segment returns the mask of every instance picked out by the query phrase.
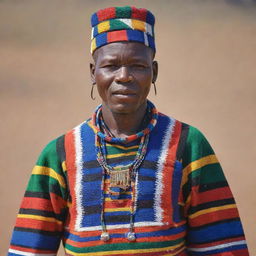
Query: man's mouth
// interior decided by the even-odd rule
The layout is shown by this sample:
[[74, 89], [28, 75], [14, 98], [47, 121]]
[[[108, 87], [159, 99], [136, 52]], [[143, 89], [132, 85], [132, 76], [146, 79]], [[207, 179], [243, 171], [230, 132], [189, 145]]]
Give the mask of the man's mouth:
[[118, 97], [118, 95], [123, 96], [135, 96], [136, 94], [137, 93], [131, 90], [116, 90], [118, 91], [115, 91], [114, 90], [113, 95], [117, 95]]

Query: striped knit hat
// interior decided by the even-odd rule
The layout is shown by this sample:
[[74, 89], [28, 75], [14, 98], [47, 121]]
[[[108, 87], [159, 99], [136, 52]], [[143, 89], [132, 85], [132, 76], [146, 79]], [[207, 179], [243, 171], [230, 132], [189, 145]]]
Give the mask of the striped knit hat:
[[153, 14], [148, 10], [143, 8], [139, 8], [127, 6], [122, 7], [112, 7], [100, 10], [93, 14], [91, 18], [92, 33], [91, 40], [91, 53], [93, 54], [96, 49], [104, 45], [115, 42], [124, 41], [131, 41], [138, 42], [142, 43], [151, 48], [155, 51], [154, 32], [154, 27], [155, 19]]

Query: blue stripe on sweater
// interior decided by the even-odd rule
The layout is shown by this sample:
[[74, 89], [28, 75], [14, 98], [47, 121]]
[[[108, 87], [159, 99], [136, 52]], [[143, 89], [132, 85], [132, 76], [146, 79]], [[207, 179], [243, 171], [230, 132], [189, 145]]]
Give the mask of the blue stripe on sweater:
[[19, 231], [15, 231], [14, 230], [12, 239], [11, 244], [19, 246], [33, 247], [31, 248], [38, 249], [57, 250], [59, 245], [59, 237], [43, 235], [43, 234], [34, 233], [30, 232]]
[[[166, 230], [162, 230], [151, 232], [136, 233], [136, 237], [140, 238], [149, 237], [153, 237], [168, 236], [178, 234], [182, 232], [186, 229], [185, 225], [175, 228], [171, 227], [173, 228]], [[69, 239], [73, 241], [80, 242], [85, 242], [96, 241], [100, 240], [100, 236], [80, 237], [82, 236], [75, 235], [71, 233], [65, 232], [64, 235], [64, 237]], [[110, 233], [110, 234], [112, 238], [120, 238], [124, 237], [124, 234], [116, 233], [118, 234], [111, 234], [111, 230]]]
[[173, 173], [172, 190], [172, 197], [173, 215], [173, 221], [175, 222], [179, 222], [180, 220], [180, 215], [178, 201], [180, 189], [181, 182], [182, 176], [182, 163], [177, 161], [175, 161], [174, 171]]
[[233, 237], [234, 236], [238, 236], [243, 235], [243, 233], [242, 226], [240, 221], [233, 221], [231, 222], [230, 222], [212, 225], [210, 226], [200, 228], [202, 229], [196, 230], [190, 230], [188, 234], [188, 241], [191, 243], [205, 243], [210, 242], [214, 240], [219, 240], [227, 238], [229, 238], [231, 233]]

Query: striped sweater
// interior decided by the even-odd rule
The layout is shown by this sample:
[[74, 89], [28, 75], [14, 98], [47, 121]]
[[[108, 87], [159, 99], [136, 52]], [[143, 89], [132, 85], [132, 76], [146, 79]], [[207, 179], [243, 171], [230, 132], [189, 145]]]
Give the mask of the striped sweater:
[[[147, 153], [138, 173], [138, 178], [136, 182], [135, 213], [134, 222], [136, 237], [136, 242], [129, 242], [125, 236], [129, 228], [131, 197], [130, 192], [123, 194], [121, 199], [111, 198], [108, 193], [109, 178], [105, 179], [104, 208], [105, 220], [110, 237], [109, 241], [105, 242], [100, 240], [101, 228], [100, 216], [102, 208], [101, 194], [102, 171], [96, 159], [95, 140], [95, 129], [90, 119], [83, 123], [64, 135], [50, 142], [43, 151], [34, 168], [21, 205], [14, 230], [8, 256], [26, 255], [31, 256], [55, 255], [62, 240], [66, 255], [90, 256], [111, 255], [119, 256], [123, 255], [158, 256], [162, 255], [183, 256], [189, 255], [198, 256], [204, 255], [227, 256], [247, 256], [248, 253], [242, 227], [234, 199], [219, 163], [211, 147], [202, 133], [195, 128], [164, 115], [160, 114], [156, 126], [150, 134]], [[108, 160], [109, 165], [123, 165], [133, 161], [138, 147], [138, 140], [126, 145], [107, 144]]]

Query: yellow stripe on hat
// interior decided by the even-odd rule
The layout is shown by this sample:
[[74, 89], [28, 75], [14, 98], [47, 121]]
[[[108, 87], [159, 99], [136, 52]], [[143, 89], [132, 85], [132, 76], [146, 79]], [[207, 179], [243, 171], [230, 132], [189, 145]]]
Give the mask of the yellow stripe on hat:
[[110, 27], [110, 22], [108, 21], [103, 21], [105, 22], [100, 22], [102, 23], [98, 24], [97, 29], [98, 27], [98, 33], [100, 33], [104, 32], [109, 31]]
[[139, 30], [145, 32], [146, 32], [146, 27], [145, 22], [138, 20], [132, 19], [132, 25], [133, 29]]
[[96, 40], [94, 37], [91, 42], [91, 53], [93, 53], [96, 48]]

